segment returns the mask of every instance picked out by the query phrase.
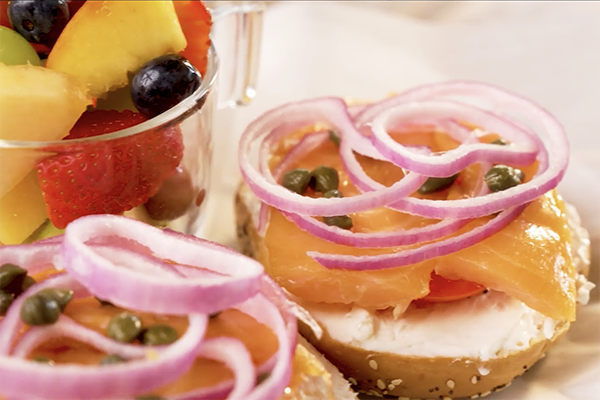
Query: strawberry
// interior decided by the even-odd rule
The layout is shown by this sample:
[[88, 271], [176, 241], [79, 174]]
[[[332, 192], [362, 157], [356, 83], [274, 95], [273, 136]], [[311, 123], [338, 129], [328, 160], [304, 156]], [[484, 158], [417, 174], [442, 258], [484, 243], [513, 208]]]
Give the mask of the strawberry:
[[6, 0], [0, 0], [0, 26], [4, 26], [12, 29], [12, 27], [10, 23], [7, 10], [8, 6], [8, 1]]
[[[168, 127], [117, 139], [76, 143], [56, 149], [47, 149], [58, 153], [39, 162], [37, 166], [38, 177], [50, 219], [56, 228], [65, 228], [68, 223], [82, 216], [94, 214], [120, 214], [144, 203], [157, 193], [163, 181], [174, 173], [183, 156], [183, 139], [179, 127]], [[86, 111], [78, 121], [64, 140], [87, 138], [106, 134], [134, 126], [147, 120], [144, 115], [127, 110], [122, 112], [101, 110]]]
[[208, 50], [211, 44], [210, 33], [212, 22], [211, 15], [202, 1], [194, 0], [182, 0], [173, 2], [182, 30], [187, 41], [187, 47], [180, 54], [191, 62], [194, 67], [199, 71], [202, 77], [205, 75], [208, 61]]

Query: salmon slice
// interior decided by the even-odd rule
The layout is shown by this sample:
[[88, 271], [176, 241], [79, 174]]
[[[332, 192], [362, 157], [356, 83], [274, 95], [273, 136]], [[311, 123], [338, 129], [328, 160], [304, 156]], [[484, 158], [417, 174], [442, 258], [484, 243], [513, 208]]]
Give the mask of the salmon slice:
[[[531, 203], [522, 214], [498, 234], [459, 252], [408, 266], [378, 271], [358, 271], [328, 270], [305, 254], [309, 251], [357, 256], [383, 254], [401, 251], [408, 247], [373, 249], [360, 249], [324, 241], [301, 230], [275, 209], [271, 209], [269, 225], [263, 240], [267, 250], [262, 255], [262, 261], [268, 273], [282, 286], [296, 296], [312, 302], [355, 304], [372, 310], [405, 305], [428, 294], [432, 271], [447, 279], [465, 280], [506, 293], [545, 315], [558, 320], [575, 320], [575, 271], [569, 254], [570, 236], [562, 199], [554, 192], [550, 192]], [[384, 208], [353, 214], [354, 232], [372, 232], [414, 228], [431, 224], [437, 221]], [[322, 164], [338, 169], [340, 177], [340, 190], [346, 198], [360, 193], [350, 182], [342, 166], [337, 147], [329, 141], [300, 161], [293, 167], [312, 169]], [[439, 200], [470, 197], [480, 188], [479, 165], [474, 165], [461, 172], [453, 187], [431, 195], [414, 195]], [[445, 133], [421, 128], [420, 132], [395, 136], [396, 140], [405, 144], [428, 145], [435, 151], [446, 151], [459, 145]], [[387, 186], [404, 177], [401, 169], [388, 163], [358, 156], [359, 160], [367, 173], [375, 180]], [[291, 146], [289, 141], [276, 148], [271, 165], [276, 164]], [[533, 176], [538, 167], [536, 163], [523, 169], [528, 180]], [[474, 221], [463, 228], [462, 232], [486, 221], [489, 217]], [[480, 140], [487, 142], [494, 140], [498, 135], [488, 135]]]

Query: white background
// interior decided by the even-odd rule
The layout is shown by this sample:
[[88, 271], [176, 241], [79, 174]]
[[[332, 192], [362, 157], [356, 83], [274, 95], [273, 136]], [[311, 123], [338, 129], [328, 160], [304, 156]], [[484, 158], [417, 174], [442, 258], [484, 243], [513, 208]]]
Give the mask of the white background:
[[[237, 139], [247, 124], [267, 109], [289, 101], [325, 95], [349, 96], [367, 99], [378, 99], [390, 93], [423, 83], [452, 79], [474, 79], [494, 83], [533, 99], [556, 115], [565, 126], [571, 141], [571, 165], [560, 188], [563, 195], [578, 207], [591, 234], [594, 248], [592, 280], [598, 283], [600, 236], [600, 3], [504, 2], [489, 3], [461, 2], [441, 3], [377, 2], [279, 2], [266, 10], [258, 97], [245, 109], [219, 111], [215, 131], [215, 164], [213, 172], [213, 191], [208, 203], [206, 237], [234, 247], [233, 194], [240, 179], [236, 159]], [[531, 400], [600, 399], [600, 291], [595, 290], [592, 305], [580, 310], [579, 320], [564, 341], [543, 361], [507, 390], [488, 398]]]

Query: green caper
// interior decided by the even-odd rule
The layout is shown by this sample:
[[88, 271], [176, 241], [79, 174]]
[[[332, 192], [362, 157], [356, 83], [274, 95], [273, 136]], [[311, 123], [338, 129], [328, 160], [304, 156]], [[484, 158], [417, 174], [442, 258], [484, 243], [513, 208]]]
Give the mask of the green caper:
[[266, 380], [271, 376], [271, 373], [269, 372], [266, 372], [259, 374], [256, 380], [256, 384], [257, 386], [264, 382]]
[[501, 138], [500, 138], [491, 142], [491, 144], [500, 145], [508, 145], [511, 143], [505, 139]]
[[119, 355], [117, 354], [111, 354], [102, 359], [100, 364], [103, 366], [117, 364], [124, 363], [127, 361]]
[[343, 196], [343, 194], [338, 190], [331, 190], [329, 191], [324, 193], [323, 197], [326, 198], [342, 198]]
[[147, 396], [142, 396], [136, 397], [136, 400], [167, 400], [162, 397], [154, 395], [145, 395]]
[[142, 331], [142, 322], [140, 318], [127, 312], [123, 312], [113, 317], [109, 323], [107, 329], [107, 336], [112, 339], [124, 343], [131, 343], [139, 336]]
[[521, 170], [508, 166], [499, 164], [494, 166], [485, 174], [484, 179], [490, 191], [497, 192], [505, 190], [518, 185], [522, 183], [525, 176]]
[[282, 185], [289, 190], [302, 195], [306, 190], [311, 180], [312, 176], [309, 170], [303, 169], [296, 169], [286, 172], [282, 179]]
[[12, 264], [8, 263], [0, 266], [0, 290], [5, 290], [12, 294], [16, 290], [21, 288], [22, 283], [27, 275], [27, 271], [19, 266]]
[[337, 147], [341, 146], [340, 145], [340, 136], [335, 132], [331, 130], [329, 130], [328, 135], [330, 141]]
[[423, 194], [428, 194], [443, 190], [449, 188], [455, 181], [460, 174], [456, 174], [449, 177], [432, 177], [428, 178], [422, 186], [418, 189], [418, 193]]
[[353, 226], [352, 218], [347, 215], [341, 215], [339, 216], [323, 217], [323, 222], [328, 225], [332, 226], [336, 226], [343, 229], [351, 229]]
[[56, 300], [62, 313], [72, 298], [74, 293], [73, 290], [67, 289], [62, 289], [49, 288], [39, 291], [38, 295], [48, 296]]
[[32, 277], [28, 276], [26, 276], [21, 286], [21, 293], [15, 294], [17, 296], [24, 292], [32, 286], [37, 283]]
[[313, 181], [310, 183], [314, 190], [323, 193], [333, 190], [337, 190], [339, 185], [339, 176], [337, 171], [333, 168], [326, 166], [322, 165], [314, 169], [312, 172]]
[[167, 325], [160, 324], [156, 324], [149, 327], [142, 332], [141, 337], [141, 341], [143, 345], [149, 346], [153, 346], [166, 345], [171, 344], [177, 340], [179, 336], [175, 329]]
[[38, 363], [51, 365], [55, 365], [54, 361], [53, 361], [46, 357], [40, 356], [36, 357], [32, 360]]
[[59, 318], [61, 314], [60, 306], [55, 298], [41, 294], [36, 294], [27, 298], [23, 303], [20, 312], [21, 320], [26, 324], [33, 326], [51, 325], [55, 323]]
[[0, 316], [4, 316], [7, 312], [13, 301], [13, 295], [5, 291], [0, 290]]

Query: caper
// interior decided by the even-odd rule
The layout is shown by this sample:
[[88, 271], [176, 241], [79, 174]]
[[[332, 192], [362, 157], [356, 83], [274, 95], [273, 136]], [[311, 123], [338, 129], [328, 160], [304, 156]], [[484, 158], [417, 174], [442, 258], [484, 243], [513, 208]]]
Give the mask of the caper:
[[156, 324], [149, 327], [142, 332], [141, 337], [141, 343], [147, 346], [152, 346], [167, 345], [172, 343], [176, 341], [179, 337], [177, 331], [173, 328], [167, 325], [160, 324]]
[[36, 294], [27, 298], [23, 303], [20, 312], [21, 320], [26, 324], [34, 326], [50, 325], [55, 323], [59, 318], [61, 314], [61, 310], [57, 300], [53, 297], [40, 294]]
[[331, 190], [329, 191], [324, 193], [323, 197], [326, 198], [342, 198], [343, 196], [343, 194], [338, 190]]
[[310, 171], [303, 169], [295, 169], [285, 173], [282, 179], [282, 185], [289, 190], [302, 195], [306, 190], [312, 177]]
[[319, 166], [312, 171], [312, 175], [314, 180], [310, 183], [314, 190], [323, 193], [333, 190], [337, 190], [339, 185], [339, 176], [337, 171], [333, 168], [326, 166]]
[[124, 312], [113, 317], [109, 323], [107, 329], [107, 336], [110, 338], [119, 342], [127, 343], [131, 343], [139, 336], [142, 331], [142, 322], [140, 318], [132, 314]]
[[0, 266], [0, 290], [6, 290], [12, 294], [16, 290], [20, 290], [22, 284], [24, 280], [27, 275], [27, 271], [19, 266], [12, 264], [8, 263]]
[[26, 276], [21, 286], [21, 293], [14, 295], [19, 295], [24, 292], [32, 286], [36, 284], [37, 282], [32, 277], [28, 276]]
[[271, 376], [271, 373], [269, 372], [266, 372], [259, 374], [256, 380], [256, 384], [257, 386], [264, 382], [266, 380]]
[[353, 226], [352, 218], [347, 215], [341, 215], [339, 216], [323, 217], [323, 222], [328, 225], [332, 226], [336, 226], [343, 229], [351, 229]]
[[499, 164], [494, 166], [485, 174], [484, 179], [490, 191], [497, 192], [505, 190], [518, 185], [522, 183], [524, 178], [524, 174], [521, 170], [508, 166]]
[[330, 141], [333, 142], [336, 147], [339, 147], [340, 145], [340, 136], [335, 132], [331, 130], [329, 130], [328, 135]]
[[54, 361], [53, 361], [46, 357], [40, 356], [36, 357], [32, 360], [38, 363], [51, 365], [55, 365]]
[[500, 138], [491, 142], [491, 144], [500, 145], [509, 145], [510, 143], [506, 140], [502, 138]]
[[418, 193], [423, 194], [428, 194], [443, 190], [449, 188], [454, 183], [457, 178], [459, 174], [456, 174], [449, 177], [432, 177], [428, 178], [422, 186], [418, 189]]
[[13, 295], [5, 291], [0, 290], [0, 316], [4, 316], [7, 312], [13, 301]]
[[100, 364], [103, 366], [117, 364], [124, 363], [127, 361], [119, 355], [117, 354], [111, 354], [102, 359]]
[[73, 290], [67, 289], [62, 289], [48, 288], [44, 289], [37, 293], [38, 295], [42, 295], [50, 297], [56, 300], [62, 313], [72, 298], [74, 293]]

